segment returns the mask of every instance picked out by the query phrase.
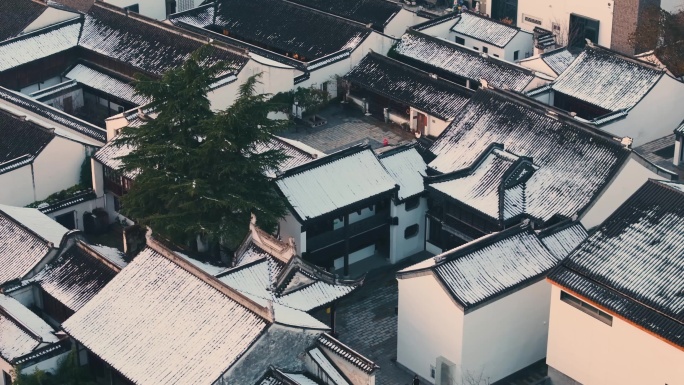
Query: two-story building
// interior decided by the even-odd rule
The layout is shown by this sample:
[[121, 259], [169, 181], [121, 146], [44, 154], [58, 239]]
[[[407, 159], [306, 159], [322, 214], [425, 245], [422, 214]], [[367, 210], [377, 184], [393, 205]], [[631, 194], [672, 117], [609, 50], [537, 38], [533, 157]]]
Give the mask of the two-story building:
[[684, 221], [684, 187], [679, 183], [648, 181], [592, 233], [548, 278], [552, 286], [547, 357], [546, 362], [549, 366], [549, 376], [554, 384], [597, 384], [616, 383], [628, 385], [649, 383], [676, 384], [684, 382], [684, 322], [682, 310], [684, 306], [682, 268], [684, 264], [683, 235]]
[[617, 137], [631, 137], [635, 147], [651, 141], [671, 134], [673, 129], [684, 119], [684, 112], [679, 107], [679, 102], [684, 96], [684, 83], [672, 77], [664, 68], [590, 43], [579, 56], [550, 84], [527, 92], [527, 96], [575, 114], [577, 119], [590, 124]]
[[659, 178], [655, 167], [633, 153], [623, 141], [578, 121], [571, 116], [513, 92], [491, 89], [480, 89], [476, 93], [429, 150], [435, 157], [429, 164], [426, 182], [431, 202], [428, 214], [427, 249], [439, 253], [492, 232], [503, 230], [525, 219], [531, 220], [537, 228], [544, 228], [565, 219], [579, 217], [586, 228], [591, 228], [599, 224], [649, 178]]

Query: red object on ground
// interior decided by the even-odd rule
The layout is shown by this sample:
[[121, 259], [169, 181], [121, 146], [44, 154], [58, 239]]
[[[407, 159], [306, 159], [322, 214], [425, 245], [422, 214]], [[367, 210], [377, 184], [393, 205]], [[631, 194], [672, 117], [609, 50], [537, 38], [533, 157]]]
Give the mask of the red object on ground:
[[387, 138], [384, 138], [383, 141], [383, 146], [388, 146], [389, 144], [389, 142]]

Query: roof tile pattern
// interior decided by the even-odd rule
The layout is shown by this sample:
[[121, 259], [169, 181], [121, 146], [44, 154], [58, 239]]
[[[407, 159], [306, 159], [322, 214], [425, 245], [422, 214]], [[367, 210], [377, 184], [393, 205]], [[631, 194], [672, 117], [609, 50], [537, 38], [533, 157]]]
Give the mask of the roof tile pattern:
[[[179, 66], [188, 59], [191, 54], [205, 44], [200, 41], [183, 36], [147, 22], [142, 22], [133, 17], [129, 17], [125, 15], [96, 4], [85, 17], [79, 44], [81, 46], [116, 60], [122, 61], [151, 74], [160, 75], [171, 69]], [[216, 48], [211, 51], [211, 61], [221, 61], [232, 67], [240, 68], [248, 61], [247, 57], [220, 48]]]
[[505, 47], [519, 31], [519, 29], [473, 13], [467, 12], [463, 12], [451, 29], [454, 32], [474, 38], [499, 47]]
[[501, 293], [510, 288], [527, 280], [541, 275], [556, 265], [558, 261], [544, 246], [531, 230], [527, 229], [503, 238], [495, 242], [466, 253], [458, 253], [459, 248], [454, 251], [459, 256], [451, 257], [448, 252], [441, 255], [447, 260], [434, 266], [434, 270], [437, 275], [445, 284], [454, 296], [467, 308], [475, 305]]
[[25, 95], [0, 87], [0, 99], [7, 101], [31, 112], [60, 124], [74, 131], [104, 143], [106, 140], [106, 131], [96, 126], [76, 118], [57, 109], [50, 107], [45, 104], [36, 101]]
[[77, 46], [81, 29], [81, 25], [80, 21], [76, 20], [58, 24], [43, 30], [38, 30], [28, 34], [0, 43], [0, 71], [4, 71], [54, 54], [68, 50]]
[[603, 48], [588, 46], [567, 68], [552, 84], [553, 90], [589, 103], [607, 110], [612, 111], [631, 108], [641, 100], [664, 74], [664, 70], [659, 70], [648, 64], [639, 62]]
[[50, 263], [40, 275], [39, 280], [40, 287], [65, 306], [74, 311], [79, 310], [103, 288], [116, 275], [117, 271], [90, 255], [79, 246], [73, 246], [57, 260]]
[[53, 139], [55, 135], [44, 128], [38, 126], [34, 123], [23, 120], [6, 112], [0, 111], [0, 142], [0, 168], [3, 163], [12, 161], [23, 156], [37, 157]]
[[0, 356], [7, 361], [11, 361], [33, 351], [40, 343], [36, 340], [27, 332], [0, 311]]
[[[601, 286], [632, 302], [652, 313], [656, 311], [679, 325], [678, 337], [668, 333], [667, 337], [684, 347], [684, 279], [684, 193], [679, 187], [673, 188], [664, 183], [649, 181], [636, 192], [615, 212], [583, 243], [568, 257], [558, 275], [551, 275], [552, 279], [583, 295], [597, 296], [594, 286]], [[565, 269], [579, 276], [592, 284], [575, 285], [569, 280], [561, 282]], [[670, 328], [659, 324], [648, 323], [640, 325], [657, 333]], [[620, 306], [610, 306], [609, 309], [630, 319], [631, 311]]]
[[0, 2], [0, 41], [2, 41], [17, 36], [30, 24], [44, 12], [48, 8], [43, 4], [39, 4], [38, 2], [21, 0], [4, 0]]
[[301, 219], [315, 218], [371, 197], [388, 192], [395, 188], [395, 183], [370, 149], [362, 149], [344, 156], [338, 157], [333, 154], [319, 160], [320, 163], [310, 162], [304, 170], [294, 169], [276, 181], [277, 186]]
[[82, 64], [77, 64], [64, 76], [87, 86], [101, 91], [114, 96], [130, 103], [141, 105], [148, 103], [148, 99], [135, 93], [135, 89], [130, 83], [122, 81], [118, 79], [89, 66]]
[[562, 48], [541, 54], [541, 58], [556, 74], [560, 74], [565, 71], [570, 64], [574, 61], [577, 56], [573, 54], [566, 48]]
[[0, 270], [0, 284], [4, 283], [11, 280], [21, 278], [43, 258], [48, 253], [49, 249], [46, 242], [30, 232], [0, 212], [0, 265], [3, 267]]
[[303, 0], [294, 0], [293, 2], [297, 3], [365, 24], [371, 23], [375, 29], [382, 30], [385, 25], [400, 11], [401, 7], [396, 3], [390, 1], [380, 0]]
[[[111, 140], [98, 150], [93, 157], [99, 162], [108, 167], [114, 170], [120, 170], [123, 166], [123, 161], [118, 158], [128, 155], [134, 150], [134, 146], [126, 145], [122, 146], [115, 144], [114, 140]], [[134, 179], [138, 172], [127, 171], [122, 174], [129, 179]]]
[[[308, 61], [346, 49], [354, 50], [372, 31], [360, 24], [321, 12], [286, 1], [256, 0], [247, 2], [238, 0], [220, 0], [219, 7], [214, 25], [229, 31], [229, 36], [258, 46], [269, 47], [291, 55], [295, 54]], [[202, 28], [212, 26], [214, 7], [208, 6], [194, 9], [177, 15], [170, 20], [175, 24], [183, 23]]]
[[432, 79], [428, 73], [414, 69], [404, 64], [375, 53], [370, 53], [353, 69], [345, 77], [346, 79], [383, 96], [412, 106], [446, 120], [453, 117], [460, 108], [467, 103], [470, 93], [460, 86], [440, 79]]
[[400, 187], [398, 194], [398, 199], [405, 199], [421, 193], [425, 190], [423, 178], [426, 174], [427, 166], [425, 162], [414, 146], [399, 151], [381, 155], [380, 161], [390, 175]]
[[629, 151], [621, 147], [619, 143], [601, 135], [598, 131], [575, 123], [546, 116], [544, 109], [509, 93], [491, 90], [479, 90], [459, 113], [452, 124], [446, 129], [429, 150], [437, 157], [428, 166], [439, 172], [448, 173], [471, 166], [491, 143], [501, 143], [507, 151], [517, 155], [529, 157], [538, 168], [533, 177], [527, 184], [526, 210], [532, 217], [547, 220], [556, 214], [570, 217], [584, 210], [609, 181], [629, 155]]
[[202, 385], [210, 385], [220, 377], [246, 350], [258, 338], [268, 325], [265, 320], [170, 260], [148, 248], [140, 254], [97, 295], [74, 315], [63, 324], [64, 329], [72, 336], [133, 382], [142, 385], [154, 385], [162, 383], [178, 383]]
[[449, 72], [457, 76], [477, 81], [484, 79], [492, 85], [499, 88], [507, 87], [516, 91], [523, 91], [533, 79], [535, 75], [528, 69], [490, 57], [484, 58], [477, 52], [470, 49], [448, 41], [432, 37], [419, 32], [409, 30], [401, 39], [395, 49], [398, 54], [413, 61]]
[[566, 226], [551, 233], [540, 233], [539, 235], [542, 242], [551, 252], [555, 256], [560, 260], [564, 258], [582, 242], [588, 237], [588, 233], [581, 223], [578, 223]]

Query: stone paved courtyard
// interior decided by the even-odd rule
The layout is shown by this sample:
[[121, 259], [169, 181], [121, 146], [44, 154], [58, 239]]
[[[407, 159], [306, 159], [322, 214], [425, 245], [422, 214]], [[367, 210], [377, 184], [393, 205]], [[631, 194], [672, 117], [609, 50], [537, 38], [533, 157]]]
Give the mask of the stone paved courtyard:
[[390, 145], [394, 145], [411, 142], [415, 139], [414, 135], [401, 129], [398, 125], [385, 123], [371, 117], [363, 115], [359, 110], [335, 102], [318, 114], [329, 121], [323, 126], [312, 128], [302, 125], [298, 125], [279, 135], [283, 137], [300, 141], [327, 154], [344, 149], [357, 144], [367, 142], [373, 149], [382, 147], [384, 138], [387, 138]]

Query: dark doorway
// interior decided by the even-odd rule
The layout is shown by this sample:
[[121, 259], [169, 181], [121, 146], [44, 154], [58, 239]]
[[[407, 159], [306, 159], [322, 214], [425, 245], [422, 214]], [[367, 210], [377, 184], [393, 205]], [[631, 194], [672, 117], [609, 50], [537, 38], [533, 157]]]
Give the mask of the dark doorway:
[[492, 5], [492, 18], [496, 20], [508, 22], [509, 19], [512, 25], [516, 25], [517, 21], [518, 4], [518, 0], [493, 0]]
[[63, 99], [63, 103], [64, 111], [69, 114], [73, 114], [73, 98], [70, 96], [68, 96]]
[[427, 117], [425, 114], [418, 112], [416, 118], [417, 116], [417, 124], [416, 131], [423, 135], [425, 134], [425, 129], [427, 125]]
[[76, 227], [74, 211], [72, 211], [67, 213], [59, 215], [55, 217], [55, 220], [63, 226], [71, 230], [76, 229]]
[[584, 17], [579, 15], [571, 14], [570, 18], [568, 34], [568, 45], [572, 48], [582, 49], [586, 44], [587, 39], [594, 43], [598, 43], [599, 27], [600, 22], [597, 20]]

